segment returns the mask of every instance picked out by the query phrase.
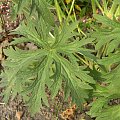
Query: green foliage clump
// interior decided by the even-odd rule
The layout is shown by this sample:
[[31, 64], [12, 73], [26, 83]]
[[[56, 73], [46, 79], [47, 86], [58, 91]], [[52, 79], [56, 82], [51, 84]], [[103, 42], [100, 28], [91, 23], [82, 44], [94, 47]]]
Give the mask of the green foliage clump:
[[[42, 104], [49, 106], [47, 97], [46, 88], [50, 90], [52, 98], [56, 96], [59, 90], [64, 89], [64, 98], [66, 99], [70, 96], [72, 97], [72, 101], [82, 108], [83, 104], [87, 101], [89, 103], [91, 99], [95, 98], [95, 100], [90, 104], [91, 106], [90, 110], [86, 113], [93, 117], [97, 120], [120, 120], [120, 104], [112, 105], [110, 102], [120, 98], [120, 51], [120, 24], [117, 18], [119, 8], [117, 8], [117, 13], [114, 15], [115, 8], [119, 6], [119, 0], [116, 5], [114, 0], [112, 6], [109, 12], [108, 9], [108, 2], [105, 0], [103, 2], [103, 6], [100, 6], [99, 1], [95, 1], [91, 0], [93, 11], [95, 14], [95, 5], [97, 5], [103, 15], [94, 14], [93, 16], [96, 21], [96, 25], [93, 26], [88, 34], [85, 34], [79, 27], [79, 22], [74, 15], [74, 20], [71, 15], [72, 9], [74, 12], [74, 2], [76, 1], [71, 1], [70, 10], [66, 10], [68, 17], [64, 16], [62, 9], [61, 9], [57, 0], [51, 1], [55, 3], [56, 12], [58, 16], [59, 23], [56, 25], [53, 17], [53, 13], [49, 10], [50, 4], [50, 0], [19, 0], [13, 1], [15, 5], [13, 8], [16, 14], [19, 13], [24, 13], [26, 19], [14, 30], [11, 31], [10, 34], [16, 34], [21, 36], [17, 38], [14, 38], [9, 47], [3, 50], [7, 58], [3, 63], [4, 70], [1, 75], [0, 87], [4, 87], [4, 91], [2, 94], [6, 102], [10, 99], [8, 98], [14, 99], [18, 95], [22, 96], [23, 99], [28, 105], [32, 114], [38, 112]], [[38, 48], [35, 50], [23, 50], [15, 46], [22, 43], [27, 43], [29, 42], [33, 43]]]
[[[26, 42], [31, 42], [35, 44], [38, 48], [37, 50], [22, 50], [16, 47], [14, 48], [10, 47], [10, 48], [4, 50], [5, 55], [8, 56], [7, 60], [3, 63], [4, 71], [1, 76], [3, 78], [1, 86], [5, 88], [4, 95], [4, 100], [7, 101], [12, 94], [12, 99], [18, 94], [22, 96], [24, 100], [28, 102], [31, 112], [33, 113], [37, 112], [43, 103], [48, 106], [47, 97], [45, 91], [45, 86], [48, 86], [51, 91], [52, 96], [55, 97], [58, 92], [61, 88], [62, 81], [66, 82], [65, 83], [65, 97], [71, 95], [74, 103], [75, 101], [78, 105], [82, 105], [88, 97], [89, 91], [93, 89], [92, 84], [95, 84], [95, 80], [82, 68], [78, 64], [78, 58], [74, 55], [78, 53], [84, 55], [88, 50], [82, 46], [93, 41], [95, 39], [88, 39], [84, 38], [80, 40], [75, 38], [76, 35], [80, 35], [75, 30], [79, 22], [74, 22], [69, 25], [65, 22], [62, 28], [60, 29], [56, 26], [51, 26], [44, 18], [44, 16], [40, 16], [36, 19], [30, 19], [27, 24], [23, 23], [16, 29], [11, 32], [11, 34], [18, 34], [22, 36], [18, 38], [15, 38], [13, 42], [9, 44], [14, 45]], [[49, 17], [51, 16], [46, 16]]]
[[[96, 88], [93, 95], [96, 97], [96, 101], [92, 101], [94, 102], [90, 105], [92, 106], [89, 112], [87, 113], [92, 117], [96, 117], [96, 120], [104, 120], [109, 119], [116, 120], [120, 119], [119, 102], [114, 105], [114, 101], [119, 101], [120, 95], [119, 89], [120, 87], [120, 48], [119, 50], [120, 36], [119, 34], [120, 30], [120, 23], [119, 23], [116, 21], [111, 20], [105, 16], [97, 15], [95, 15], [95, 18], [101, 22], [104, 27], [103, 26], [101, 31], [101, 28], [97, 28], [94, 32], [91, 32], [91, 37], [96, 38], [95, 42], [96, 44], [96, 49], [98, 52], [98, 54], [97, 54], [101, 59], [97, 60], [97, 62], [100, 66], [101, 68], [100, 72], [104, 71], [101, 77], [104, 79], [100, 82], [103, 82], [103, 85], [101, 84], [96, 85]], [[112, 100], [112, 104], [111, 102]]]

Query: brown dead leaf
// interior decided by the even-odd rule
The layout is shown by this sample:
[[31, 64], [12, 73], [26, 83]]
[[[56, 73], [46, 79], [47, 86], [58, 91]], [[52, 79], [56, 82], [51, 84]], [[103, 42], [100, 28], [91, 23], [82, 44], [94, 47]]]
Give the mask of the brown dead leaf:
[[20, 120], [23, 114], [23, 112], [21, 111], [16, 111], [16, 116], [18, 120]]
[[62, 114], [60, 114], [62, 119], [67, 120], [73, 120], [75, 111], [76, 109], [76, 105], [74, 104], [73, 106], [69, 108], [62, 112]]

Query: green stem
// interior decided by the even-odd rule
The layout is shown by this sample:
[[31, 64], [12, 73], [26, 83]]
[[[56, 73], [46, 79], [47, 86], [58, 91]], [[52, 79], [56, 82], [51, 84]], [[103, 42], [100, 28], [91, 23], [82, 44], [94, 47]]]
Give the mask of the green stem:
[[62, 24], [62, 18], [60, 12], [60, 7], [57, 0], [54, 0], [55, 5], [57, 14], [60, 24]]
[[107, 16], [108, 13], [107, 4], [106, 0], [102, 0], [104, 9], [104, 12]]
[[69, 11], [68, 13], [68, 17], [67, 17], [66, 21], [68, 21], [73, 8], [74, 8], [74, 6], [75, 0], [73, 0]]
[[88, 66], [89, 66], [88, 62], [87, 62], [77, 54], [75, 52], [74, 55], [85, 64]]
[[115, 17], [118, 18], [120, 15], [120, 5], [119, 5], [115, 13]]
[[104, 53], [106, 48], [106, 45], [103, 45], [98, 51], [96, 57], [100, 58], [105, 56], [106, 53]]
[[76, 16], [75, 9], [73, 6], [73, 13], [75, 22], [77, 20]]
[[117, 4], [116, 0], [114, 0], [111, 8], [108, 14], [108, 18], [109, 16], [112, 20], [113, 19], [113, 15], [114, 15], [118, 7], [118, 2]]
[[[81, 33], [86, 37], [86, 34], [80, 29], [78, 25], [77, 26], [78, 32]], [[64, 0], [61, 0], [62, 3], [68, 15], [69, 15], [69, 12], [63, 1]], [[74, 22], [74, 20], [70, 15], [69, 17], [72, 22]], [[75, 12], [74, 12], [74, 17], [76, 21], [76, 16]], [[73, 6], [73, 12], [74, 10], [74, 8]], [[67, 17], [67, 19], [68, 19], [68, 18]]]
[[101, 11], [104, 16], [104, 10], [103, 9], [97, 0], [95, 0], [96, 4]]
[[[86, 35], [79, 27], [79, 25], [77, 25], [78, 32], [81, 33], [86, 37]], [[73, 8], [74, 15], [75, 21], [77, 20], [75, 12], [75, 9]]]
[[93, 13], [94, 15], [96, 12], [96, 7], [95, 0], [91, 0], [92, 7]]

